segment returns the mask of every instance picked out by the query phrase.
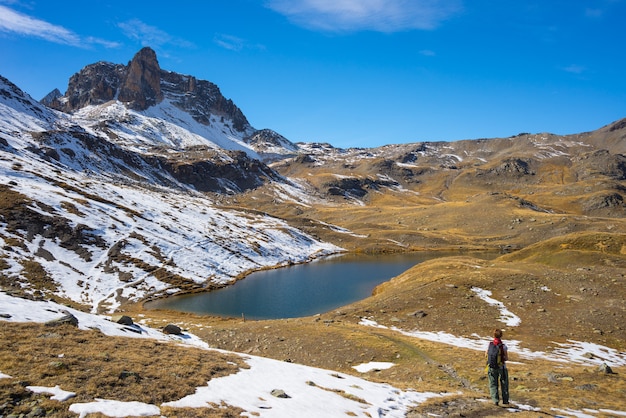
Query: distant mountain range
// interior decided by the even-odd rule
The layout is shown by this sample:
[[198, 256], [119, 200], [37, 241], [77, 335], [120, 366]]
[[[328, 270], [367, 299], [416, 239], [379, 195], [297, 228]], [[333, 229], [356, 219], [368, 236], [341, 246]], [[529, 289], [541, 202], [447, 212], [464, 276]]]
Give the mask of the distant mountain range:
[[[470, 242], [437, 235], [432, 227], [427, 233], [382, 226], [374, 215], [362, 221], [350, 211], [382, 204], [402, 209], [410, 204], [429, 209], [442, 202], [468, 202], [476, 196], [505, 195], [526, 211], [617, 218], [626, 217], [626, 118], [592, 132], [573, 135], [523, 134], [508, 138], [389, 145], [377, 148], [342, 149], [319, 143], [295, 144], [270, 129], [255, 130], [232, 100], [225, 98], [214, 83], [161, 69], [153, 49], [143, 47], [127, 65], [100, 62], [87, 66], [71, 77], [64, 95], [56, 88], [38, 103], [5, 78], [0, 78], [0, 237], [5, 242], [0, 254], [0, 287], [35, 298], [52, 295], [99, 310], [113, 310], [122, 303], [175, 292], [224, 285], [253, 270], [300, 262], [346, 249], [389, 250], [441, 247]], [[507, 233], [497, 238], [468, 234], [472, 246], [492, 248], [517, 239], [522, 246], [538, 239], [536, 227], [518, 237]]]

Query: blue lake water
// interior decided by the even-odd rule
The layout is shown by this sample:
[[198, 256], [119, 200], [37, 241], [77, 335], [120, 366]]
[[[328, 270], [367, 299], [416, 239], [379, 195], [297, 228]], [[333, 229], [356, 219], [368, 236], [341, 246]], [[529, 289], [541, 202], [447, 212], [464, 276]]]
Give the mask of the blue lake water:
[[[321, 259], [309, 263], [253, 273], [245, 278], [227, 287], [210, 292], [176, 296], [150, 302], [145, 306], [150, 309], [166, 309], [219, 316], [238, 317], [245, 316], [246, 319], [272, 319], [302, 317], [326, 312], [368, 297], [376, 286], [396, 276], [423, 261], [447, 255], [460, 255], [459, 253], [417, 252], [388, 255], [346, 255]], [[477, 255], [485, 258], [485, 253]]]

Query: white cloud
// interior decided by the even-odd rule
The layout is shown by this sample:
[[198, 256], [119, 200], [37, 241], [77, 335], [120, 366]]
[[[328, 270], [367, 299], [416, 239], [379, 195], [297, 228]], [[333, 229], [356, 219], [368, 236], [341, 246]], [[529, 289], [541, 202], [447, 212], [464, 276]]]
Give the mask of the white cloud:
[[87, 47], [94, 44], [99, 44], [109, 48], [119, 46], [118, 43], [92, 37], [83, 38], [70, 30], [60, 26], [27, 15], [16, 11], [7, 7], [0, 5], [0, 31], [8, 33], [12, 33], [23, 36], [40, 38], [51, 42], [80, 47]]
[[237, 52], [247, 49], [259, 50], [261, 51], [265, 50], [265, 46], [261, 44], [257, 44], [251, 43], [247, 40], [233, 35], [225, 34], [216, 34], [214, 37], [213, 42], [219, 46], [226, 49]]
[[189, 48], [193, 48], [193, 43], [177, 37], [175, 37], [160, 29], [154, 26], [149, 25], [138, 19], [132, 19], [125, 22], [118, 23], [118, 27], [123, 31], [125, 35], [131, 39], [139, 41], [144, 46], [158, 47], [169, 44], [181, 47]]
[[29, 36], [41, 38], [52, 42], [76, 46], [80, 46], [81, 42], [80, 37], [74, 33], [64, 28], [29, 16], [15, 11], [4, 6], [0, 6], [0, 30], [6, 32], [14, 33], [25, 36]]
[[222, 34], [217, 34], [214, 38], [214, 42], [218, 45], [226, 49], [234, 51], [239, 51], [243, 49], [245, 41], [238, 37], [232, 35]]
[[461, 0], [267, 0], [265, 6], [285, 16], [294, 23], [311, 29], [334, 32], [369, 30], [384, 32], [393, 32], [416, 29], [427, 30], [434, 29], [443, 21], [461, 10]]

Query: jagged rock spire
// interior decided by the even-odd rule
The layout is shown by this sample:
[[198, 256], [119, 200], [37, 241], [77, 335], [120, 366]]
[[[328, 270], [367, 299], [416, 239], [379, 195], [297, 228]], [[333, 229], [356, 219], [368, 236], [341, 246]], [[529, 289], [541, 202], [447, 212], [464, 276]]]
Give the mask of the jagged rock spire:
[[158, 63], [155, 51], [148, 47], [144, 47], [135, 55], [127, 67], [127, 74], [123, 84], [119, 91], [118, 98], [120, 101], [128, 103], [128, 106], [136, 110], [144, 110], [162, 100], [162, 95], [160, 85], [160, 78], [161, 70]]

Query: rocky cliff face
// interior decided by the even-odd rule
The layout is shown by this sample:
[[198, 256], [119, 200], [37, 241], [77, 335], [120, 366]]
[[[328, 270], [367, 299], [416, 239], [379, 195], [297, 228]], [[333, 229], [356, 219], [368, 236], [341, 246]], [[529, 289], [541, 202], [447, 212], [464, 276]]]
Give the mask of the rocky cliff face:
[[65, 96], [51, 103], [51, 107], [66, 112], [71, 112], [89, 105], [98, 105], [114, 99], [126, 75], [126, 67], [122, 65], [105, 62], [100, 62], [86, 66], [70, 78]]
[[127, 103], [129, 107], [138, 110], [144, 110], [160, 102], [163, 98], [160, 85], [161, 75], [161, 70], [159, 66], [155, 52], [151, 49], [146, 47], [140, 50], [134, 57], [126, 68], [126, 76], [122, 85], [119, 89], [118, 100]]
[[167, 99], [182, 110], [188, 113], [197, 121], [204, 124], [209, 124], [211, 115], [221, 117], [224, 122], [230, 121], [233, 129], [242, 133], [251, 127], [241, 111], [233, 102], [222, 95], [217, 85], [205, 80], [198, 80], [194, 77], [162, 70], [159, 65], [156, 54], [151, 48], [145, 47], [139, 51], [127, 65], [100, 62], [86, 66], [70, 78], [67, 91], [63, 97], [56, 95], [44, 104], [59, 110], [70, 113], [90, 105], [98, 105], [116, 99], [132, 109], [142, 111]]
[[192, 76], [184, 75], [172, 72], [161, 71], [160, 76], [161, 84], [161, 88], [165, 97], [172, 101], [176, 106], [190, 114], [197, 121], [204, 124], [210, 124], [210, 115], [217, 115], [223, 119], [232, 121], [232, 127], [241, 133], [250, 127], [249, 123], [243, 113], [230, 99], [226, 99], [222, 94], [218, 86], [206, 80], [198, 80]]

